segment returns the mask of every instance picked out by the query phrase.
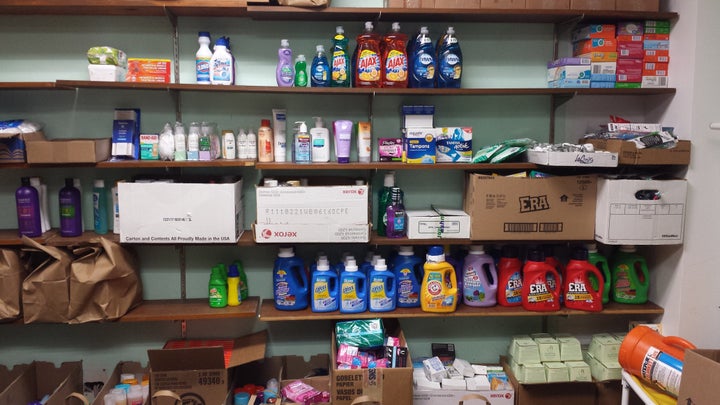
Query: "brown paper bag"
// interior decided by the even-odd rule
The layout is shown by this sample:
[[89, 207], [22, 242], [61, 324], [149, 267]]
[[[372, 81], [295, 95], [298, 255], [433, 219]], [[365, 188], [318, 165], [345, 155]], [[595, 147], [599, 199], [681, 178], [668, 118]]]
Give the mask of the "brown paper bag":
[[69, 284], [70, 295], [69, 310], [69, 323], [78, 323], [116, 320], [142, 302], [142, 286], [138, 272], [139, 268], [137, 256], [127, 249], [116, 243], [101, 237], [99, 241], [73, 247], [74, 260], [71, 266]]
[[22, 312], [22, 282], [27, 274], [27, 270], [21, 259], [18, 251], [10, 249], [0, 249], [0, 321], [13, 320], [19, 318]]
[[282, 6], [310, 7], [326, 7], [330, 4], [330, 0], [278, 0], [278, 4]]
[[31, 273], [23, 280], [22, 289], [23, 318], [25, 323], [42, 322], [64, 323], [68, 321], [69, 293], [69, 283], [70, 265], [73, 257], [66, 251], [60, 248], [42, 245], [27, 237], [23, 237], [23, 243], [41, 253], [43, 258], [39, 265], [33, 267]]

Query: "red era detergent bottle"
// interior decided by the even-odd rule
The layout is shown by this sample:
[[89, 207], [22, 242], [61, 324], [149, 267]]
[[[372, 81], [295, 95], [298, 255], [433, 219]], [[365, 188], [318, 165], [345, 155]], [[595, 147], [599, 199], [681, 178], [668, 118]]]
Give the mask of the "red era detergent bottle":
[[499, 305], [508, 307], [513, 306], [518, 306], [522, 305], [522, 288], [523, 284], [522, 269], [522, 263], [519, 257], [517, 246], [508, 245], [503, 247], [501, 256], [498, 262], [497, 270], [498, 274], [498, 287], [497, 300]]
[[[556, 284], [562, 288], [565, 275], [565, 267], [560, 261], [555, 254], [555, 250], [553, 245], [544, 245], [543, 249], [545, 256], [545, 262], [554, 268], [560, 276], [558, 280], [552, 275], [548, 274], [548, 284], [551, 289], [555, 289]], [[561, 304], [564, 298], [561, 292], [560, 300]]]
[[[602, 291], [604, 287], [604, 281], [602, 275], [598, 269], [588, 261], [588, 251], [584, 248], [578, 248], [573, 251], [571, 258], [566, 267], [566, 272], [563, 291], [564, 297], [564, 304], [567, 308], [593, 312], [597, 312], [602, 311]], [[592, 274], [599, 283], [599, 287], [593, 287], [590, 278]]]
[[538, 249], [532, 249], [528, 253], [526, 262], [523, 269], [522, 304], [525, 309], [529, 311], [538, 311], [542, 312], [555, 311], [560, 310], [560, 286], [556, 283], [554, 289], [550, 288], [548, 280], [548, 275], [554, 276], [555, 280], [559, 280], [560, 275], [553, 267], [545, 262], [545, 257], [543, 251]]
[[309, 285], [307, 276], [302, 259], [295, 257], [293, 247], [279, 248], [278, 258], [275, 261], [273, 272], [274, 295], [275, 307], [279, 310], [301, 310], [308, 307], [309, 291]]
[[[598, 252], [597, 246], [595, 243], [585, 244], [588, 251], [588, 261], [596, 267], [600, 271], [603, 276], [604, 286], [602, 289], [602, 303], [606, 305], [609, 301], [611, 288], [611, 278], [610, 268], [607, 259], [602, 254]], [[593, 289], [599, 289], [599, 283], [597, 278], [591, 275], [590, 280]]]
[[636, 253], [636, 248], [632, 245], [622, 245], [612, 259], [612, 299], [616, 302], [630, 304], [641, 304], [646, 303], [648, 299], [649, 281], [649, 274], [646, 262], [644, 258]]

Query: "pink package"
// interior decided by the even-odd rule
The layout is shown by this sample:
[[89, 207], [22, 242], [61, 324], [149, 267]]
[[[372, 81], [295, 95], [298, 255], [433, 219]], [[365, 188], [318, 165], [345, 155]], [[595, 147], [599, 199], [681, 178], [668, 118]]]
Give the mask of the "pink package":
[[386, 342], [385, 346], [389, 346], [393, 347], [400, 346], [400, 338], [388, 336]]
[[359, 351], [359, 348], [355, 346], [351, 346], [343, 343], [339, 347], [337, 357], [337, 363], [340, 364], [353, 365], [353, 358], [357, 356]]
[[320, 402], [322, 399], [322, 393], [311, 386], [306, 384], [299, 380], [296, 380], [282, 388], [282, 395], [291, 400], [291, 401], [307, 405]]

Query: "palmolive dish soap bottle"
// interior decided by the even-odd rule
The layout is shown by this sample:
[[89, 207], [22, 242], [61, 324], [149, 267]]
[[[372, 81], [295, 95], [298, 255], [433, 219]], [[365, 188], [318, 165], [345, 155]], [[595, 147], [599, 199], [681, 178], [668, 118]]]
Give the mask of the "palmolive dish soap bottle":
[[[602, 303], [606, 304], [610, 301], [611, 282], [612, 278], [608, 261], [598, 250], [595, 243], [585, 244], [588, 251], [588, 261], [596, 267], [600, 271], [603, 276], [604, 286], [602, 289]], [[595, 289], [599, 289], [599, 282], [597, 278], [590, 276], [590, 281], [593, 288]]]
[[382, 87], [389, 87], [406, 88], [408, 85], [408, 59], [406, 51], [407, 43], [407, 35], [400, 32], [400, 24], [395, 21], [392, 25], [392, 31], [383, 37], [383, 44], [382, 56], [381, 60], [383, 64], [382, 69]]
[[550, 287], [548, 280], [548, 275], [554, 276], [555, 280], [559, 280], [560, 276], [556, 270], [550, 265], [545, 262], [544, 252], [539, 249], [532, 249], [528, 253], [526, 262], [523, 269], [522, 306], [529, 311], [538, 311], [543, 312], [552, 311], [556, 311], [560, 309], [560, 285], [556, 283], [554, 289]]
[[368, 21], [365, 24], [364, 32], [357, 36], [357, 58], [355, 64], [355, 87], [381, 87], [381, 66], [380, 39], [379, 35], [373, 32], [373, 23]]
[[523, 265], [519, 257], [517, 246], [508, 245], [503, 247], [501, 255], [498, 261], [497, 272], [498, 270], [498, 292], [497, 296], [498, 304], [502, 306], [518, 306], [522, 305], [522, 292], [523, 282], [522, 269]]
[[276, 69], [276, 77], [277, 85], [281, 87], [292, 87], [295, 79], [295, 74], [292, 57], [292, 51], [290, 47], [288, 39], [281, 39], [281, 46], [278, 50], [278, 61]]
[[457, 297], [458, 291], [455, 270], [445, 259], [444, 251], [442, 246], [431, 246], [428, 252], [424, 266], [424, 276], [421, 288], [421, 306], [423, 311], [430, 312], [446, 313], [455, 311], [457, 304]]
[[[566, 267], [566, 273], [563, 286], [564, 304], [567, 308], [593, 312], [597, 312], [602, 311], [603, 307], [602, 302], [602, 292], [604, 285], [603, 277], [599, 270], [592, 264], [588, 260], [588, 251], [584, 248], [578, 248], [573, 251], [571, 258]], [[594, 276], [599, 282], [599, 287], [593, 287], [589, 277]]]

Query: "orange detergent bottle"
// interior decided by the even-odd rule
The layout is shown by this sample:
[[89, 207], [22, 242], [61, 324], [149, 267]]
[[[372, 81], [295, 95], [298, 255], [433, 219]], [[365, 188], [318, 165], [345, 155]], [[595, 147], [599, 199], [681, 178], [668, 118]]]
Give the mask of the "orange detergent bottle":
[[[599, 270], [592, 264], [588, 260], [588, 251], [584, 248], [578, 248], [573, 251], [571, 258], [565, 269], [565, 274], [563, 288], [564, 304], [567, 308], [593, 312], [597, 312], [602, 311], [603, 307], [602, 302], [602, 293], [604, 286], [604, 280]], [[593, 275], [599, 284], [598, 288], [594, 288], [590, 279]]]
[[696, 349], [693, 344], [686, 340], [675, 336], [664, 336], [648, 327], [641, 325], [632, 329], [623, 340], [619, 349], [618, 360], [623, 369], [662, 390], [676, 397], [678, 396], [682, 372], [685, 349]]
[[380, 47], [380, 36], [373, 31], [373, 24], [369, 21], [365, 23], [365, 30], [361, 34], [357, 36], [357, 51], [355, 63], [355, 87], [381, 87], [381, 73], [382, 67]]
[[382, 87], [387, 87], [406, 88], [408, 85], [408, 59], [406, 51], [407, 41], [407, 35], [400, 32], [400, 24], [395, 21], [392, 25], [392, 31], [384, 36], [382, 44]]
[[446, 261], [444, 251], [442, 246], [432, 246], [428, 251], [424, 267], [424, 276], [421, 288], [421, 307], [424, 312], [438, 312], [443, 313], [455, 311], [458, 300], [458, 288], [455, 270], [452, 265]]
[[523, 270], [522, 302], [523, 308], [529, 311], [536, 311], [543, 312], [556, 311], [560, 309], [560, 285], [556, 282], [553, 289], [547, 279], [549, 275], [555, 276], [555, 280], [559, 280], [560, 276], [556, 270], [550, 265], [545, 262], [544, 252], [539, 249], [533, 249], [528, 252], [526, 261]]

